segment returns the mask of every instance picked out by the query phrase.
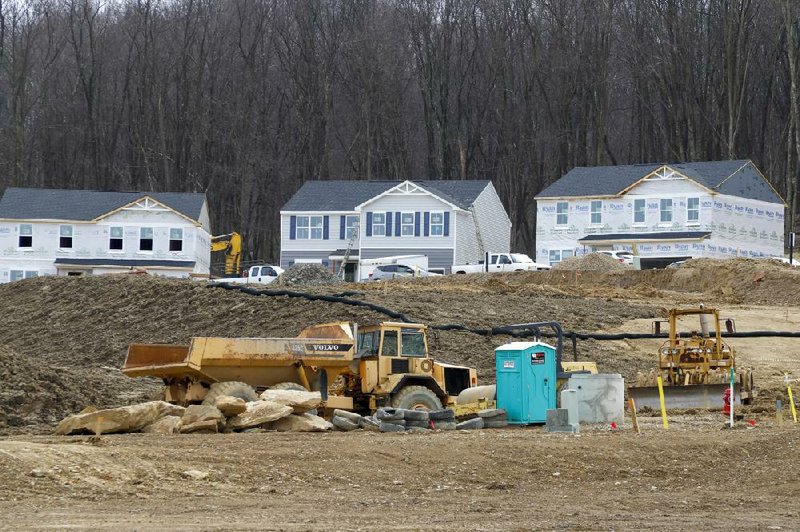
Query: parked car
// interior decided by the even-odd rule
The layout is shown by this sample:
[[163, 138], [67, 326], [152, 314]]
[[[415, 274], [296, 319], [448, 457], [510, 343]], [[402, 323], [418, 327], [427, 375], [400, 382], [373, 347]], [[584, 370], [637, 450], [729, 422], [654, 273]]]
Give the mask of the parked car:
[[518, 253], [501, 253], [487, 252], [483, 260], [476, 264], [454, 265], [451, 271], [456, 274], [478, 273], [485, 272], [491, 273], [500, 272], [527, 271], [542, 270], [548, 270], [552, 267], [546, 264], [536, 263], [527, 255]]
[[414, 267], [398, 264], [378, 265], [369, 276], [369, 281], [375, 281], [409, 277], [421, 277], [440, 276], [440, 274], [431, 272], [419, 267]]
[[599, 251], [598, 253], [606, 255], [611, 257], [619, 262], [627, 264], [633, 264], [633, 255], [631, 252], [623, 251]]
[[243, 273], [242, 277], [237, 277], [213, 279], [210, 282], [218, 283], [225, 282], [235, 284], [268, 284], [274, 282], [277, 277], [285, 271], [278, 266], [268, 265], [257, 265], [251, 267]]

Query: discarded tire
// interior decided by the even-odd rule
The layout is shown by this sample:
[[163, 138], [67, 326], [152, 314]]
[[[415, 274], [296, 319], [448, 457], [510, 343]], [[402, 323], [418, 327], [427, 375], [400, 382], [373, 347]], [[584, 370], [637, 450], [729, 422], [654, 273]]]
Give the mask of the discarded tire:
[[338, 409], [333, 410], [333, 417], [341, 417], [349, 420], [357, 424], [358, 424], [362, 417], [362, 416], [356, 413]]
[[498, 428], [503, 428], [508, 426], [508, 421], [506, 420], [501, 420], [499, 421], [486, 421], [484, 424], [485, 428], [491, 428], [489, 429]]
[[221, 396], [230, 396], [242, 399], [247, 402], [257, 401], [259, 398], [253, 387], [243, 382], [235, 381], [228, 381], [224, 382], [218, 382], [211, 385], [203, 401], [203, 405], [214, 405], [217, 398]]
[[399, 425], [393, 423], [381, 422], [379, 428], [380, 432], [401, 432], [405, 431], [405, 426]]
[[498, 409], [485, 409], [478, 412], [478, 416], [482, 418], [492, 418], [498, 416], [506, 416], [506, 411], [502, 409]]
[[383, 421], [403, 420], [403, 413], [398, 411], [393, 408], [379, 408], [375, 415], [376, 419]]
[[451, 409], [443, 409], [441, 410], [436, 410], [428, 412], [429, 419], [433, 421], [440, 420], [455, 420], [455, 412]]
[[402, 413], [404, 419], [408, 421], [425, 422], [429, 421], [429, 412], [422, 410], [403, 410]]
[[411, 410], [423, 409], [430, 410], [439, 410], [443, 408], [441, 402], [434, 392], [423, 386], [407, 386], [401, 389], [392, 399], [392, 404], [395, 408]]
[[379, 430], [380, 422], [370, 417], [361, 417], [358, 422], [359, 426], [360, 427], [367, 430]]
[[457, 424], [456, 428], [460, 430], [473, 430], [480, 429], [484, 428], [484, 421], [482, 417], [477, 417], [462, 422]]
[[342, 431], [351, 431], [359, 428], [359, 425], [348, 419], [338, 416], [334, 416], [331, 422], [338, 429]]
[[419, 421], [421, 420], [406, 420], [406, 428], [414, 427], [417, 428], [423, 428], [430, 429], [430, 420]]
[[434, 429], [441, 430], [456, 430], [457, 426], [456, 422], [446, 421], [439, 421], [434, 423]]

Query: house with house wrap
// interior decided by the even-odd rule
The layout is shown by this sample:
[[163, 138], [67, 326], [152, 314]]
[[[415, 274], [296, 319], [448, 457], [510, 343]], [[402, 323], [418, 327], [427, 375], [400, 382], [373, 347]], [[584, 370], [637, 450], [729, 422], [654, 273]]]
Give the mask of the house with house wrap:
[[177, 277], [209, 273], [211, 240], [208, 209], [205, 193], [110, 192], [99, 191], [24, 188], [7, 188], [0, 202], [0, 283], [44, 275], [70, 275], [99, 274], [141, 270], [162, 276]]
[[733, 160], [671, 164], [667, 163], [575, 168], [537, 195], [536, 260], [553, 265], [568, 257], [603, 250], [629, 250], [640, 258], [642, 268], [659, 267], [678, 260], [701, 257], [723, 258], [736, 257], [782, 257], [784, 250], [784, 201], [751, 160]]
[[301, 262], [319, 263], [338, 272], [343, 262], [346, 279], [362, 279], [360, 268], [364, 260], [403, 255], [425, 255], [428, 259], [428, 269], [448, 273], [453, 264], [480, 261], [485, 251], [508, 252], [510, 247], [511, 222], [492, 183], [486, 180], [430, 181], [307, 181], [281, 209], [281, 267], [286, 268]]

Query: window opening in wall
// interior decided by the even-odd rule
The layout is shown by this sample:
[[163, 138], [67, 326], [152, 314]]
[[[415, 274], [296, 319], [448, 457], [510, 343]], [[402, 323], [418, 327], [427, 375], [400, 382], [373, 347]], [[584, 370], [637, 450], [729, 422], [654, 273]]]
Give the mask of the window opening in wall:
[[687, 222], [699, 222], [699, 198], [687, 198]]
[[179, 252], [183, 250], [183, 228], [171, 228], [170, 232], [169, 251]]
[[15, 281], [20, 280], [24, 278], [24, 271], [20, 270], [11, 270], [10, 273], [10, 279], [11, 281]]
[[568, 225], [568, 202], [557, 202], [556, 207], [557, 218], [556, 221], [556, 225]]
[[401, 236], [414, 236], [414, 212], [408, 213], [405, 212], [401, 214]]
[[32, 224], [19, 224], [19, 234], [18, 247], [23, 248], [32, 248]]
[[596, 225], [602, 223], [602, 201], [591, 201], [591, 224]]
[[119, 251], [123, 250], [123, 227], [111, 227], [110, 230], [109, 249], [113, 251]]
[[444, 217], [442, 212], [431, 212], [430, 217], [430, 236], [443, 236], [444, 232]]
[[346, 233], [345, 235], [347, 239], [352, 238], [358, 226], [359, 216], [348, 215], [346, 218]]
[[373, 213], [372, 220], [372, 236], [385, 236], [386, 232], [385, 220], [385, 213]]
[[660, 221], [665, 223], [668, 222], [672, 222], [672, 199], [660, 199]]
[[69, 225], [61, 225], [59, 232], [59, 248], [64, 249], [71, 249], [73, 246], [73, 227]]
[[35, 278], [38, 277], [38, 271], [25, 271], [24, 277], [27, 279], [31, 278]]
[[315, 240], [323, 240], [323, 216], [310, 216], [310, 239]]
[[634, 199], [634, 223], [646, 223], [646, 199]]
[[140, 230], [139, 251], [153, 251], [153, 228], [147, 227], [141, 227]]

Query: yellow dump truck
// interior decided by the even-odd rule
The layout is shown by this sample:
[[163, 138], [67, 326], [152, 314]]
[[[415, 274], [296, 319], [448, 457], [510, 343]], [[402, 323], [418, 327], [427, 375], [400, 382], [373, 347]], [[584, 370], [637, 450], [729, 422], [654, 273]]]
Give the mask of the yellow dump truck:
[[122, 372], [131, 377], [153, 377], [162, 379], [166, 386], [166, 400], [180, 404], [203, 402], [212, 383], [231, 382], [230, 389], [244, 387], [251, 391], [273, 387], [286, 388], [295, 386], [322, 393], [324, 407], [362, 411], [373, 410], [381, 406], [435, 409], [454, 403], [460, 391], [477, 385], [476, 371], [472, 368], [436, 362], [429, 355], [426, 325], [386, 322], [361, 327], [347, 322], [338, 322], [307, 327], [295, 338], [238, 338], [194, 337], [188, 345], [130, 344]]

